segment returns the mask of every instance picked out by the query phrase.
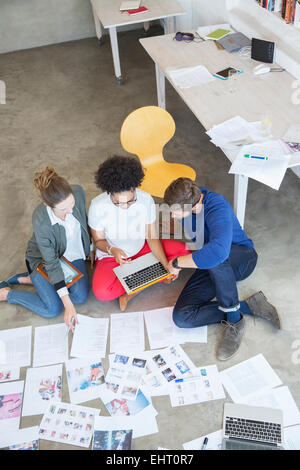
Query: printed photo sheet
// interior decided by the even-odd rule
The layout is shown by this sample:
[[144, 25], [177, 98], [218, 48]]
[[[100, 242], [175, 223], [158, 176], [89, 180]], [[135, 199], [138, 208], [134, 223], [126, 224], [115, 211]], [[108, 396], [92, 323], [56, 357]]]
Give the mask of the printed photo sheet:
[[106, 389], [114, 393], [116, 397], [128, 400], [135, 400], [143, 377], [145, 376], [147, 360], [139, 356], [122, 354], [114, 354], [111, 359], [110, 367], [106, 376]]
[[39, 430], [39, 438], [45, 440], [78, 446], [88, 448], [92, 437], [95, 417], [99, 415], [99, 410], [94, 408], [86, 407], [65, 403], [54, 403], [50, 404], [43, 417]]
[[46, 410], [51, 402], [58, 402], [62, 400], [62, 364], [57, 365], [27, 369], [22, 416], [27, 416], [44, 414]]
[[173, 381], [170, 387], [170, 398], [172, 407], [188, 405], [209, 401], [223, 399], [225, 398], [224, 390], [221, 381], [219, 372], [216, 365], [212, 365], [199, 368], [192, 371], [195, 378], [190, 378], [177, 383]]
[[88, 358], [95, 357], [104, 358], [106, 355], [106, 350], [108, 331], [109, 319], [103, 318], [93, 318], [78, 314], [77, 316], [79, 323], [75, 325], [75, 330], [72, 343], [71, 354], [72, 357], [83, 358]]
[[19, 428], [21, 413], [23, 397], [24, 381], [19, 381], [15, 382], [4, 383], [0, 384], [0, 431], [1, 433], [18, 429]]
[[9, 366], [20, 367], [25, 367], [31, 365], [31, 348], [32, 326], [5, 330], [0, 330], [0, 364], [3, 365], [4, 364]]
[[101, 390], [105, 385], [105, 380], [103, 367], [101, 359], [91, 360], [82, 358], [80, 359], [72, 359], [66, 362], [66, 372], [69, 390], [70, 402], [76, 404], [92, 400], [100, 397]]
[[114, 353], [117, 351], [121, 351], [129, 353], [132, 352], [144, 351], [145, 347], [144, 326], [143, 315], [142, 311], [133, 313], [111, 314], [110, 333], [110, 352]]
[[3, 433], [0, 437], [0, 450], [39, 450], [39, 434], [38, 436], [39, 429], [38, 425], [33, 427], [26, 428], [6, 433]]
[[[111, 416], [129, 416], [137, 414], [149, 406], [152, 406], [151, 400], [147, 398], [141, 389], [139, 389], [135, 400], [130, 400], [115, 398], [115, 394], [107, 389], [103, 388], [100, 397], [107, 409]], [[153, 408], [153, 413], [156, 414], [156, 410]]]
[[186, 342], [192, 342], [207, 343], [207, 326], [196, 328], [178, 328], [173, 321], [172, 316], [174, 307], [168, 307], [154, 310], [146, 311], [145, 310], [144, 315], [150, 347], [152, 349], [158, 349], [170, 346], [174, 344], [182, 344]]
[[64, 322], [59, 324], [35, 327], [34, 344], [33, 367], [43, 366], [65, 362], [68, 358], [68, 343], [67, 328]]
[[20, 377], [20, 369], [21, 368], [12, 366], [13, 367], [5, 366], [1, 366], [0, 364], [0, 383], [7, 382], [15, 380], [18, 380]]
[[94, 430], [92, 445], [92, 450], [113, 450], [117, 451], [126, 450], [131, 450], [133, 430], [131, 429], [120, 429], [117, 425], [117, 423], [115, 423], [114, 429], [105, 430], [99, 429]]
[[193, 376], [193, 369], [195, 369], [195, 365], [179, 345], [173, 345], [171, 347], [155, 351], [147, 351], [143, 356], [147, 361], [146, 375], [143, 379], [143, 383], [145, 386], [146, 392], [151, 396], [159, 396], [169, 394], [169, 384], [176, 379]]
[[220, 374], [223, 385], [228, 392], [234, 403], [245, 403], [245, 400], [258, 394], [269, 390], [283, 384], [281, 380], [264, 357], [263, 354], [259, 354], [230, 368], [223, 370]]
[[100, 416], [95, 418], [95, 430], [109, 430], [116, 429], [133, 430], [133, 438], [141, 437], [156, 433], [158, 432], [158, 428], [156, 420], [156, 416], [153, 412], [153, 410], [151, 407], [147, 407], [139, 413], [135, 415], [129, 416], [104, 417]]

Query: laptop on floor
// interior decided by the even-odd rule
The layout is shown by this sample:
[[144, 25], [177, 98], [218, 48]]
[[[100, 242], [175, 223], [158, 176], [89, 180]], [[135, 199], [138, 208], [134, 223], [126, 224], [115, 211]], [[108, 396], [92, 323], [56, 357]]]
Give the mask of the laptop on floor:
[[282, 447], [283, 441], [283, 414], [281, 410], [275, 409], [228, 403], [224, 404], [223, 435], [222, 450], [286, 450]]
[[138, 258], [123, 266], [119, 266], [113, 269], [115, 273], [125, 290], [129, 295], [139, 291], [155, 283], [172, 276], [162, 265], [152, 252]]

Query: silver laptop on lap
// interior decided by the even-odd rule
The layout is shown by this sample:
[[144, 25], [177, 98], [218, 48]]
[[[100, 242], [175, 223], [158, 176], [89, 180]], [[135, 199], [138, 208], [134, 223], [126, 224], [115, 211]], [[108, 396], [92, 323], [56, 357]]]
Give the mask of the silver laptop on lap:
[[228, 403], [225, 403], [224, 408], [223, 433], [222, 449], [227, 450], [286, 450], [282, 447], [283, 439], [283, 415], [281, 410], [276, 409]]
[[125, 290], [129, 295], [134, 293], [166, 278], [172, 276], [162, 265], [152, 252], [134, 260], [127, 264], [114, 268], [115, 273]]

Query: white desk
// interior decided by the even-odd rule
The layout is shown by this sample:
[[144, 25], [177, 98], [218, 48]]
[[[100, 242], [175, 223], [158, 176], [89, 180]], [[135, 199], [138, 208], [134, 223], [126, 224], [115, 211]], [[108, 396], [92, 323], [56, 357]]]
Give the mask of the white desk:
[[165, 34], [175, 32], [175, 17], [187, 13], [176, 0], [143, 0], [140, 5], [147, 7], [148, 11], [144, 13], [139, 13], [132, 16], [125, 12], [121, 13], [119, 8], [123, 0], [91, 0], [94, 17], [96, 33], [100, 44], [103, 33], [103, 28], [109, 28], [115, 74], [119, 84], [122, 84], [122, 80], [120, 64], [117, 34], [117, 27], [122, 26], [140, 23], [148, 23], [149, 21], [162, 19], [164, 23], [164, 28]]
[[[213, 42], [185, 43], [174, 41], [171, 35], [140, 39], [141, 44], [154, 61], [156, 70], [158, 105], [165, 109], [165, 84], [166, 68], [202, 64], [212, 73], [232, 65], [245, 71], [238, 77], [237, 90], [233, 95], [229, 93], [230, 82], [217, 79], [212, 82], [188, 89], [181, 89], [171, 84], [207, 131], [213, 126], [238, 115], [249, 121], [257, 121], [269, 117], [272, 122], [272, 133], [275, 139], [282, 137], [290, 124], [300, 122], [300, 106], [293, 104], [291, 98], [293, 90], [292, 85], [296, 80], [286, 72], [277, 73], [273, 72], [266, 75], [255, 76], [252, 71], [257, 62], [250, 59], [243, 59], [238, 53], [230, 54], [223, 50], [218, 50]], [[234, 198], [234, 211], [243, 227], [244, 223], [248, 183], [248, 178], [242, 175], [235, 175]], [[290, 166], [300, 166], [300, 157], [298, 153], [297, 156], [292, 156]], [[232, 162], [236, 156], [236, 152], [224, 152], [228, 158]]]

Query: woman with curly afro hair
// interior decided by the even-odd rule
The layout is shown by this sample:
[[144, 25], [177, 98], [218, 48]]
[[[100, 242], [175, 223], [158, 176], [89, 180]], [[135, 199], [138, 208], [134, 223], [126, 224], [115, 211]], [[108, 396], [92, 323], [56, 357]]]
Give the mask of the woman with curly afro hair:
[[[151, 252], [156, 256], [168, 272], [175, 274], [169, 264], [170, 260], [189, 253], [186, 249], [184, 243], [172, 240], [159, 240], [156, 229], [156, 208], [151, 195], [137, 188], [141, 185], [144, 177], [144, 171], [138, 159], [133, 157], [112, 156], [100, 165], [95, 175], [96, 184], [104, 192], [93, 199], [89, 210], [88, 221], [96, 248], [96, 256], [97, 262], [93, 280], [93, 290], [96, 297], [102, 301], [108, 301], [119, 298], [120, 308], [124, 311], [129, 299], [135, 295], [128, 296], [113, 270], [117, 266], [125, 264], [141, 256]], [[174, 275], [173, 280], [178, 276]]]

